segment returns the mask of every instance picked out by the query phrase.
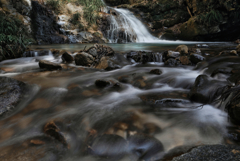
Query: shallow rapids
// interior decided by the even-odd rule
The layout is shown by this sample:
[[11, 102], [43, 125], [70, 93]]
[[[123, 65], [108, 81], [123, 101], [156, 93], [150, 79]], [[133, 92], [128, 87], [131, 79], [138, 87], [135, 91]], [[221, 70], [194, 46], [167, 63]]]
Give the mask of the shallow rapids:
[[[0, 63], [1, 67], [9, 70], [9, 72], [0, 74], [0, 76], [4, 76], [11, 77], [35, 86], [29, 95], [27, 101], [20, 103], [21, 109], [15, 112], [11, 115], [3, 117], [0, 121], [0, 148], [9, 149], [13, 149], [18, 153], [22, 147], [28, 141], [41, 148], [44, 153], [44, 160], [97, 160], [101, 159], [110, 160], [132, 160], [144, 159], [148, 160], [150, 155], [156, 159], [161, 159], [162, 155], [171, 149], [180, 146], [195, 146], [199, 145], [224, 143], [227, 132], [228, 121], [227, 114], [212, 105], [203, 105], [198, 103], [192, 102], [188, 99], [188, 94], [196, 79], [200, 75], [207, 70], [193, 70], [193, 67], [166, 67], [162, 62], [128, 65], [120, 69], [110, 71], [106, 71], [82, 67], [77, 67], [73, 64], [69, 64], [69, 68], [61, 71], [41, 71], [38, 66], [38, 60], [44, 59], [59, 63], [61, 59], [50, 54], [51, 55], [22, 58], [12, 60], [8, 60]], [[59, 127], [59, 131], [65, 138], [65, 142], [61, 144], [62, 139], [58, 137], [47, 137], [46, 127], [49, 122], [55, 122], [55, 126]], [[97, 87], [94, 82], [100, 79], [110, 81], [110, 85], [104, 88]], [[154, 69], [158, 69], [163, 73], [160, 75], [155, 75], [148, 73]], [[134, 136], [139, 136], [139, 138], [134, 138]], [[33, 152], [38, 154], [38, 150]], [[66, 148], [62, 147], [66, 144]]]

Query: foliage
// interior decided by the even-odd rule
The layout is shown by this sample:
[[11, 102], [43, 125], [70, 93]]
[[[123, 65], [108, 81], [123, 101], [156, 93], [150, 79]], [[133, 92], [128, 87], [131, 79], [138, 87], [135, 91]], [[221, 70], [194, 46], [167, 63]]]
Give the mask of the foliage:
[[198, 14], [198, 21], [203, 24], [209, 25], [218, 23], [222, 21], [223, 19], [223, 17], [221, 13], [217, 10], [212, 10], [209, 12], [200, 14], [199, 16]]
[[79, 22], [81, 15], [78, 11], [77, 13], [73, 14], [71, 21], [71, 22], [73, 25], [77, 25]]
[[51, 7], [51, 9], [52, 9], [58, 14], [60, 12], [61, 8], [61, 1], [59, 0], [47, 0], [47, 5]]
[[3, 13], [0, 13], [0, 44], [1, 44], [0, 48], [0, 52], [1, 54], [5, 59], [10, 58], [15, 58], [20, 57], [27, 47], [33, 40], [29, 38], [26, 27], [25, 27], [19, 19], [9, 16]]

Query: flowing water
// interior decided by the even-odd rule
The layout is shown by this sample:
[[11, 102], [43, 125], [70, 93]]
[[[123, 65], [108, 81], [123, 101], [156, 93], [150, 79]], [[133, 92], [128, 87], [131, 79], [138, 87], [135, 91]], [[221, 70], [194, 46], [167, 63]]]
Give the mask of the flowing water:
[[[0, 68], [10, 69], [11, 72], [0, 75], [14, 78], [21, 81], [34, 85], [32, 92], [29, 93], [28, 100], [23, 100], [18, 107], [19, 110], [15, 111], [10, 115], [0, 120], [0, 149], [9, 149], [15, 151], [16, 155], [22, 155], [22, 149], [28, 149], [23, 154], [34, 153], [35, 157], [44, 158], [41, 160], [80, 160], [93, 161], [101, 159], [106, 160], [138, 160], [139, 158], [147, 160], [153, 157], [157, 160], [162, 157], [163, 153], [177, 146], [195, 146], [205, 144], [213, 144], [224, 143], [227, 135], [227, 127], [229, 124], [226, 113], [217, 108], [212, 105], [206, 105], [202, 106], [198, 103], [192, 102], [188, 99], [188, 94], [197, 76], [203, 73], [206, 70], [193, 70], [193, 67], [166, 67], [162, 61], [145, 64], [136, 64], [128, 65], [120, 69], [112, 71], [107, 71], [99, 70], [83, 67], [77, 67], [73, 64], [69, 64], [69, 69], [65, 69], [61, 71], [40, 71], [37, 60], [44, 59], [59, 63], [61, 62], [61, 58], [50, 54], [43, 56], [34, 55], [31, 57], [25, 57], [13, 60], [4, 61], [0, 63]], [[57, 137], [49, 138], [44, 132], [44, 126], [53, 120], [59, 128], [59, 133], [67, 139], [65, 144], [55, 140], [62, 140]], [[95, 81], [99, 79], [111, 80], [111, 85], [105, 88], [96, 88]], [[54, 45], [47, 47], [52, 48], [56, 47], [66, 49], [79, 50], [84, 48], [84, 46], [60, 45]], [[121, 49], [132, 50], [139, 47], [138, 45], [122, 44], [122, 47], [116, 45], [115, 47]], [[119, 77], [126, 76], [134, 77], [132, 81], [123, 83], [119, 83]], [[153, 69], [161, 69], [162, 75], [152, 75], [148, 73]], [[151, 49], [156, 49], [163, 50], [160, 46], [146, 45]], [[36, 147], [41, 148], [42, 152], [28, 150]], [[29, 142], [37, 145], [27, 146]], [[167, 48], [172, 48], [176, 46], [167, 46]], [[67, 148], [63, 147], [66, 143]], [[45, 45], [41, 48], [47, 48]]]

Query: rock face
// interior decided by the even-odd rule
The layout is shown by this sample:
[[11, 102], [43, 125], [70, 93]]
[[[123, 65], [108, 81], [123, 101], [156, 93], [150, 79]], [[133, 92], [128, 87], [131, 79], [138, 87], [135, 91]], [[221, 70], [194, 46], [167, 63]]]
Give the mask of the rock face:
[[206, 160], [226, 161], [236, 161], [240, 160], [240, 147], [235, 145], [208, 145], [206, 146], [201, 146], [193, 149], [189, 152], [173, 159], [172, 161], [185, 161], [189, 160], [200, 161]]
[[80, 52], [82, 53], [78, 53], [75, 57], [75, 61], [76, 65], [87, 66], [91, 66], [91, 64], [92, 64], [94, 60], [93, 56], [85, 52]]
[[210, 103], [215, 98], [220, 95], [217, 91], [218, 91], [218, 89], [223, 87], [227, 85], [227, 83], [225, 82], [220, 81], [216, 80], [212, 80], [206, 75], [201, 75], [197, 77], [193, 86], [190, 92], [189, 96], [190, 100], [197, 102], [204, 103]]
[[11, 78], [5, 77], [0, 77], [0, 116], [5, 113], [12, 109], [16, 106], [23, 96], [25, 92], [26, 84], [24, 83]]
[[43, 69], [52, 70], [61, 70], [62, 69], [61, 65], [55, 63], [45, 60], [40, 60], [39, 63], [39, 67]]
[[40, 2], [36, 1], [32, 1], [32, 11], [33, 9], [32, 16], [32, 20], [33, 32], [38, 43], [39, 44], [53, 44], [53, 43], [57, 44], [61, 43], [65, 43], [65, 39], [64, 36], [59, 34], [60, 30], [58, 29], [60, 29], [57, 23], [56, 18], [53, 13], [53, 12], [49, 10], [44, 6], [38, 3]]

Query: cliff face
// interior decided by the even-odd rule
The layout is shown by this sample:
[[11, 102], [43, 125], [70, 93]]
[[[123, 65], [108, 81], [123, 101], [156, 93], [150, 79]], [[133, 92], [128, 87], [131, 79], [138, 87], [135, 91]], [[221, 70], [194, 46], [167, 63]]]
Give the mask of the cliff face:
[[106, 0], [107, 4], [123, 8], [127, 8], [134, 12], [141, 19], [142, 19], [152, 32], [154, 34], [162, 39], [177, 40], [177, 39], [184, 40], [221, 41], [231, 41], [240, 38], [240, 2], [237, 0], [217, 0], [213, 1], [201, 0], [155, 0], [151, 1], [145, 0]]

